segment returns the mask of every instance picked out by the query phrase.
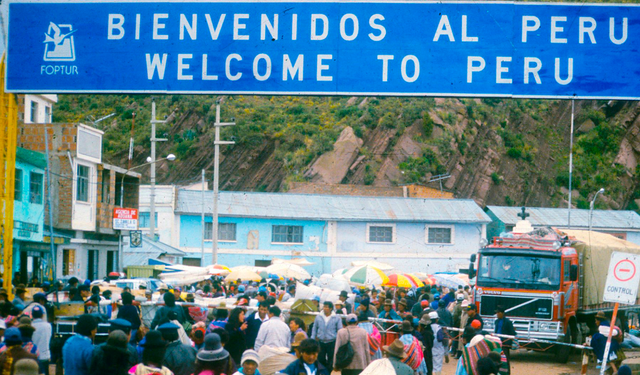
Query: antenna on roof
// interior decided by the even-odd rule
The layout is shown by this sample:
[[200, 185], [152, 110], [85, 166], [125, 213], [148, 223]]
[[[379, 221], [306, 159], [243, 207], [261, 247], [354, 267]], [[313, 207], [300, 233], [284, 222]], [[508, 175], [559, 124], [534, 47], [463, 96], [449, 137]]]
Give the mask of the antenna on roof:
[[430, 183], [433, 182], [439, 181], [440, 183], [440, 188], [441, 194], [443, 191], [442, 180], [443, 180], [447, 179], [451, 177], [451, 175], [447, 173], [448, 174], [439, 174], [441, 175], [432, 176], [428, 182]]

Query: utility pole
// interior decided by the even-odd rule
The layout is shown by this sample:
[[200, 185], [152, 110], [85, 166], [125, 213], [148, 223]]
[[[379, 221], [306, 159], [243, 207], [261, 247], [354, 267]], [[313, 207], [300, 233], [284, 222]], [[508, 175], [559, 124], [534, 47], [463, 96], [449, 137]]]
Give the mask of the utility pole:
[[218, 238], [218, 212], [219, 190], [219, 147], [221, 144], [226, 145], [231, 145], [236, 143], [233, 141], [220, 141], [220, 127], [227, 126], [231, 126], [235, 125], [235, 122], [223, 123], [220, 122], [220, 99], [218, 99], [216, 103], [216, 120], [214, 124], [215, 130], [214, 151], [214, 184], [213, 188], [214, 192], [213, 209], [212, 236], [212, 264], [217, 264]]
[[201, 244], [201, 267], [204, 267], [204, 260], [205, 238], [205, 182], [205, 171], [206, 170], [202, 169], [201, 180], [202, 185], [201, 189], [202, 193], [201, 214], [201, 224], [202, 228], [201, 235], [202, 233]]
[[568, 185], [569, 189], [568, 196], [568, 228], [571, 229], [571, 214], [572, 192], [572, 180], [573, 158], [573, 146], [574, 124], [574, 104], [575, 100], [572, 99], [571, 106], [571, 114], [570, 137], [570, 145], [569, 168], [569, 181]]
[[153, 242], [155, 239], [155, 190], [156, 168], [155, 162], [156, 160], [156, 142], [168, 141], [167, 139], [161, 138], [156, 138], [156, 123], [164, 123], [165, 121], [156, 119], [156, 104], [154, 99], [152, 102], [152, 110], [150, 124], [151, 122], [151, 151], [150, 174], [150, 217], [149, 221], [150, 229], [150, 236]]

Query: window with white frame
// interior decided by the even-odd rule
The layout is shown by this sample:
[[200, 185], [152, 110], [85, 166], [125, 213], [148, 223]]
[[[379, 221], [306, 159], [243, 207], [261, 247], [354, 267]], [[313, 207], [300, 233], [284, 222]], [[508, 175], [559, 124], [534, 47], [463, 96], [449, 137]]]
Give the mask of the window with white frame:
[[90, 170], [89, 166], [85, 166], [78, 163], [77, 168], [76, 200], [84, 202], [90, 202], [89, 195]]
[[30, 108], [30, 122], [33, 123], [38, 123], [38, 103], [34, 101], [31, 101]]
[[431, 244], [454, 244], [454, 228], [452, 225], [448, 226], [441, 226], [425, 225], [425, 231], [426, 243]]
[[281, 225], [272, 225], [272, 243], [303, 243], [303, 226]]
[[372, 243], [395, 243], [396, 239], [396, 228], [394, 224], [367, 224], [367, 242]]
[[47, 123], [52, 123], [52, 110], [51, 106], [45, 106], [45, 117], [44, 122]]
[[[236, 223], [218, 223], [218, 241], [223, 241], [236, 242]], [[205, 222], [205, 230], [204, 235], [205, 240], [211, 241], [213, 236], [212, 235], [213, 222]]]

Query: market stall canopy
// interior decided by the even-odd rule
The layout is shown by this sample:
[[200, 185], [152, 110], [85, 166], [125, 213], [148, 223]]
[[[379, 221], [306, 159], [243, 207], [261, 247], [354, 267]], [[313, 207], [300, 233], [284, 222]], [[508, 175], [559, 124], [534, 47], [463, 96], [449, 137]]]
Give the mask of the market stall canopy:
[[355, 261], [351, 263], [352, 266], [357, 267], [366, 266], [370, 266], [374, 267], [383, 271], [388, 271], [393, 270], [396, 268], [395, 267], [389, 264], [381, 262], [374, 260], [369, 260], [365, 261]]
[[240, 270], [234, 270], [226, 276], [225, 281], [228, 282], [235, 281], [239, 279], [242, 281], [254, 281], [258, 282], [262, 279], [260, 275], [252, 270], [246, 269]]
[[265, 269], [268, 273], [275, 274], [281, 276], [285, 278], [294, 278], [299, 280], [303, 280], [310, 279], [311, 275], [304, 269], [300, 266], [295, 264], [280, 263], [276, 264], [272, 264]]
[[339, 278], [345, 279], [344, 276], [344, 274], [349, 270], [346, 268], [340, 268], [332, 273], [332, 276], [335, 278], [341, 279]]
[[[388, 276], [388, 281], [382, 286], [394, 286], [404, 288], [411, 288], [423, 286], [422, 282], [420, 280], [416, 280], [415, 277], [410, 277], [404, 274], [392, 274]], [[420, 283], [421, 284], [417, 284], [416, 281]]]
[[210, 275], [220, 275], [224, 276], [228, 275], [231, 271], [232, 270], [228, 267], [223, 265], [216, 264], [208, 267], [208, 271]]
[[461, 274], [449, 273], [436, 273], [430, 276], [436, 281], [436, 284], [450, 288], [458, 288], [458, 286], [464, 286], [469, 285], [468, 277], [465, 278], [466, 275]]

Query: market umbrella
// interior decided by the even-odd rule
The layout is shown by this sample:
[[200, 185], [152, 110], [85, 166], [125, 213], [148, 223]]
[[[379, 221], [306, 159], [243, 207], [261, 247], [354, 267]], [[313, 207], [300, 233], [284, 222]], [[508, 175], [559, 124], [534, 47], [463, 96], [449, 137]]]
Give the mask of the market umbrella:
[[214, 275], [226, 275], [230, 273], [232, 271], [229, 267], [222, 265], [215, 264], [215, 265], [209, 267], [208, 270], [209, 274]]
[[348, 271], [343, 274], [344, 278], [351, 284], [360, 285], [360, 286], [373, 285], [378, 286], [383, 285], [388, 282], [388, 278], [385, 273], [381, 270], [377, 268], [370, 266], [362, 266], [360, 267], [356, 267]]
[[349, 270], [346, 268], [341, 268], [332, 273], [332, 276], [335, 278], [340, 278], [344, 279], [344, 274]]
[[287, 278], [294, 278], [299, 280], [303, 280], [310, 279], [311, 275], [304, 269], [302, 267], [295, 264], [279, 263], [277, 264], [273, 264], [269, 266], [264, 269], [269, 273], [275, 274]]
[[228, 274], [225, 279], [226, 282], [236, 281], [238, 278], [242, 281], [259, 281], [262, 279], [260, 275], [253, 271], [244, 269], [246, 270], [241, 270], [235, 271], [235, 270]]
[[267, 279], [275, 279], [284, 280], [284, 278], [283, 277], [276, 274], [270, 273], [265, 270], [262, 271], [258, 273], [262, 278]]
[[398, 287], [407, 288], [417, 287], [415, 283], [414, 283], [412, 279], [403, 274], [392, 274], [388, 276], [388, 279], [387, 283], [383, 284], [383, 286], [394, 286]]
[[460, 286], [468, 285], [469, 284], [455, 274], [437, 273], [432, 276], [436, 281], [438, 285], [444, 286], [448, 288], [452, 288], [456, 289]]
[[272, 264], [278, 264], [282, 263], [299, 265], [300, 266], [306, 266], [316, 264], [311, 262], [310, 262], [304, 258], [281, 259], [278, 258], [272, 260]]
[[408, 273], [403, 274], [403, 275], [410, 279], [413, 284], [417, 287], [422, 287], [425, 285], [420, 279], [420, 278], [415, 275]]

